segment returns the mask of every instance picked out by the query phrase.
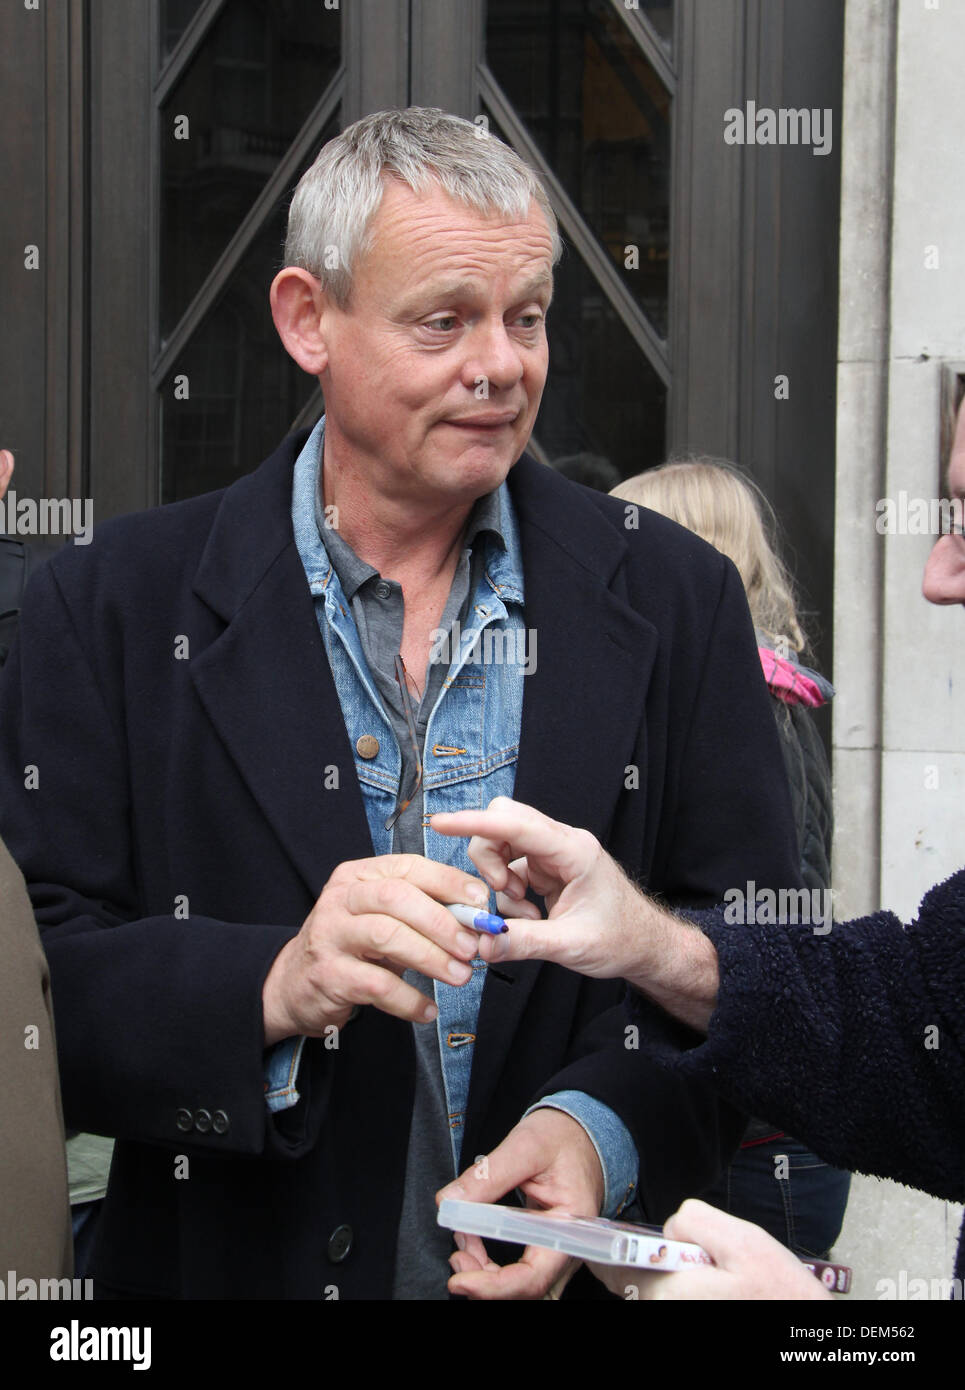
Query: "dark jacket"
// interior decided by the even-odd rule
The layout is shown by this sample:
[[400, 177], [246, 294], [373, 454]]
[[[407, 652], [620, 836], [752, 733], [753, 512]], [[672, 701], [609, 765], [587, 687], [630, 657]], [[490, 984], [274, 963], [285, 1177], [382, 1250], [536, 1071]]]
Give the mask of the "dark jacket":
[[[835, 926], [827, 935], [816, 935], [809, 926], [727, 926], [718, 912], [699, 913], [699, 923], [714, 943], [720, 959], [720, 993], [706, 1042], [664, 1017], [663, 1044], [656, 1043], [654, 1009], [633, 998], [630, 1012], [646, 1017], [653, 1056], [662, 1056], [677, 1074], [713, 1077], [721, 1093], [735, 1104], [770, 1116], [832, 1165], [894, 1180], [959, 1203], [965, 1196], [965, 869], [929, 891], [910, 927], [887, 911]], [[965, 1239], [960, 1238], [955, 1274], [965, 1279]]]
[[[355, 765], [291, 527], [291, 478], [304, 434], [289, 438], [258, 470], [221, 492], [102, 524], [88, 548], [69, 547], [35, 578], [23, 608], [21, 632], [0, 682], [0, 827], [27, 878], [52, 969], [67, 1123], [119, 1138], [92, 1274], [110, 1290], [183, 1297], [294, 1296], [387, 1297], [391, 1288], [414, 1084], [412, 1027], [370, 1007], [342, 1032], [338, 1051], [310, 1040], [303, 1055], [299, 1106], [273, 1119], [263, 1103], [262, 981], [281, 946], [297, 931], [337, 864], [372, 852]], [[515, 795], [552, 816], [593, 830], [630, 871], [672, 900], [711, 905], [731, 883], [797, 884], [794, 837], [777, 740], [740, 582], [731, 564], [674, 524], [640, 511], [640, 530], [626, 530], [623, 504], [574, 486], [524, 456], [510, 474], [524, 557], [527, 624], [538, 631], [538, 668], [527, 677]], [[467, 1159], [497, 1146], [537, 1096], [572, 1086], [608, 1103], [626, 1122], [640, 1151], [640, 1192], [647, 1215], [659, 1221], [688, 1193], [704, 1188], [739, 1137], [744, 1119], [712, 1098], [710, 1086], [671, 1077], [625, 1048], [622, 987], [529, 961], [486, 981], [462, 1146]], [[324, 790], [323, 770], [340, 767], [340, 790]], [[25, 765], [38, 767], [39, 786], [25, 789]], [[177, 1155], [189, 1156], [189, 1178], [176, 1177]]]
[[801, 704], [789, 704], [772, 696], [791, 795], [792, 806], [801, 854], [801, 869], [805, 887], [820, 891], [830, 887], [830, 867], [833, 821], [831, 776], [826, 752], [810, 710]]

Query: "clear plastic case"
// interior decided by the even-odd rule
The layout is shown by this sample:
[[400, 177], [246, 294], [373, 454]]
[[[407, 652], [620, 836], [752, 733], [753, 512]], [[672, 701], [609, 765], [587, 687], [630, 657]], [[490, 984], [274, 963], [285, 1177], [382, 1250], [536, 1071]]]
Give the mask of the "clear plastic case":
[[702, 1264], [714, 1263], [699, 1245], [674, 1241], [665, 1237], [660, 1227], [639, 1225], [613, 1220], [555, 1215], [532, 1210], [444, 1198], [438, 1212], [438, 1224], [450, 1229], [518, 1244], [541, 1246], [597, 1263], [669, 1272]]

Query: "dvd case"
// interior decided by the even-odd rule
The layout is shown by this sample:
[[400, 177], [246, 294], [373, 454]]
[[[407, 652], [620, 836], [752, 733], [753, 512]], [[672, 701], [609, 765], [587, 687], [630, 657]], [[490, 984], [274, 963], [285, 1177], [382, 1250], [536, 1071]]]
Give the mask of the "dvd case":
[[537, 1245], [597, 1263], [670, 1272], [697, 1265], [714, 1263], [699, 1245], [669, 1240], [659, 1227], [639, 1225], [608, 1219], [556, 1215], [532, 1210], [444, 1198], [439, 1208], [437, 1220], [439, 1225], [465, 1233], [526, 1245]]

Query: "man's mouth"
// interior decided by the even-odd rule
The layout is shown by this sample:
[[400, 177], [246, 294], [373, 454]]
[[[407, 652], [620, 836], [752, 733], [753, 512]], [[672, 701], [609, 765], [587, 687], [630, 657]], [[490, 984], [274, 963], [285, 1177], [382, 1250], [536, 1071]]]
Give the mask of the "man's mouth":
[[518, 417], [518, 412], [504, 413], [499, 414], [483, 415], [450, 419], [443, 422], [458, 428], [467, 430], [496, 431], [514, 423]]

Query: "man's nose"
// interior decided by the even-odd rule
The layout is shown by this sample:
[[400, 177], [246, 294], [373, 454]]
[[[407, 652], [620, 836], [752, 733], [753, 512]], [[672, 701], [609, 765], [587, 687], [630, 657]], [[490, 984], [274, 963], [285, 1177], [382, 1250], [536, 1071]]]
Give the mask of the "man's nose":
[[925, 567], [922, 588], [923, 595], [929, 602], [942, 605], [965, 604], [965, 538], [957, 535], [949, 535], [939, 538], [933, 547]]
[[465, 384], [477, 389], [481, 378], [485, 381], [490, 389], [504, 391], [518, 384], [523, 374], [523, 364], [519, 346], [513, 340], [504, 323], [479, 322], [474, 328], [470, 336], [469, 351], [465, 365]]

